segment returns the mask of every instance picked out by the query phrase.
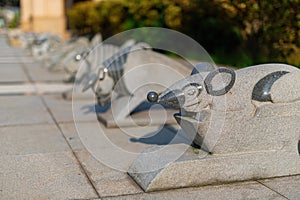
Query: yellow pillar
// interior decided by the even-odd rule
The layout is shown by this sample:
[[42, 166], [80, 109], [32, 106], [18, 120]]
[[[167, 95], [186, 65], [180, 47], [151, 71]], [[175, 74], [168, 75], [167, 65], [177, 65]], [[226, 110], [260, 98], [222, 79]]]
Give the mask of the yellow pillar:
[[21, 29], [24, 31], [32, 31], [31, 16], [32, 18], [32, 0], [22, 0], [20, 1], [21, 7]]
[[27, 31], [31, 31], [39, 33], [46, 32], [59, 35], [63, 38], [67, 38], [68, 34], [66, 29], [66, 25], [65, 0], [21, 0], [21, 26], [22, 30]]

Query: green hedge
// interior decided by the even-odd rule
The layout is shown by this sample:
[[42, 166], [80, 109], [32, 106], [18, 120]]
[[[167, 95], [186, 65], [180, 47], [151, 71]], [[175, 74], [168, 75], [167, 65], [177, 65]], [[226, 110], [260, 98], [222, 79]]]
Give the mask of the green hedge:
[[90, 2], [84, 2], [76, 4], [68, 13], [69, 22], [72, 32], [77, 35], [81, 35], [94, 34], [100, 31], [105, 39], [122, 31], [134, 28], [148, 26], [154, 26], [174, 29], [184, 33], [190, 36], [196, 40], [211, 54], [216, 62], [226, 64], [242, 67], [253, 64], [265, 62], [284, 62], [300, 66], [300, 15], [298, 11], [299, 0], [273, 0], [273, 2], [262, 0], [165, 0], [108, 0], [110, 1]]

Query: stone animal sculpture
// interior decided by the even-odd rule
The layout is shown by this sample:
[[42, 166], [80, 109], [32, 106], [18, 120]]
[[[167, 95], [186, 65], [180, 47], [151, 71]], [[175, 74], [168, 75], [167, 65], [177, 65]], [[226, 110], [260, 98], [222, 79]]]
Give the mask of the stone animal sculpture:
[[283, 64], [263, 64], [233, 71], [235, 70], [224, 68], [219, 68], [209, 72], [200, 72], [194, 69], [192, 74], [186, 78], [175, 83], [168, 89], [160, 94], [151, 91], [148, 95], [149, 101], [173, 107], [182, 111], [174, 116], [182, 128], [193, 140], [194, 144], [203, 150], [215, 154], [222, 154], [258, 151], [286, 151], [290, 150], [294, 153], [298, 155], [298, 143], [300, 132], [300, 70], [294, 67]]
[[98, 99], [98, 103], [101, 107], [107, 105], [110, 101], [112, 96], [112, 92], [119, 80], [118, 89], [116, 86], [116, 91], [122, 95], [128, 94], [127, 88], [121, 85], [122, 77], [124, 73], [124, 66], [127, 61], [128, 55], [133, 49], [144, 48], [144, 44], [140, 44], [136, 45], [134, 43], [127, 46], [122, 47], [109, 56], [109, 57], [102, 61], [101, 65], [96, 69], [96, 72], [91, 74], [90, 79], [87, 85], [83, 89], [83, 91], [88, 90], [86, 89], [92, 88], [96, 95]]
[[[96, 45], [94, 44], [99, 44], [99, 36], [96, 35], [91, 42], [91, 45], [94, 45], [92, 49], [85, 49], [78, 51], [71, 52], [69, 56], [64, 59], [65, 60], [64, 64], [64, 68], [67, 73], [67, 77], [65, 79], [66, 82], [74, 82], [76, 77], [76, 82], [81, 83], [86, 86], [85, 87], [84, 91], [88, 89], [88, 88], [92, 88], [98, 97], [98, 93], [94, 89], [97, 82], [96, 76], [99, 69], [98, 67], [103, 65], [104, 61], [110, 58], [119, 51], [126, 47], [126, 46], [134, 44], [133, 40], [129, 40], [120, 47], [115, 45], [110, 44], [106, 44]], [[63, 93], [63, 98], [68, 100], [72, 100], [72, 97], [75, 93], [73, 95], [73, 90], [70, 90]], [[87, 97], [83, 94], [77, 92], [76, 94], [76, 98], [83, 99]], [[82, 68], [78, 71], [79, 67]]]
[[62, 43], [61, 39], [57, 36], [56, 35], [52, 35], [45, 33], [47, 34], [42, 34], [37, 38], [36, 39], [31, 46], [31, 52], [34, 58], [39, 59], [44, 59], [49, 52], [53, 51], [58, 48], [58, 46]]
[[126, 118], [133, 112], [136, 107], [146, 100], [145, 96], [147, 93], [149, 85], [158, 89], [158, 90], [162, 90], [172, 84], [173, 80], [179, 80], [183, 77], [189, 74], [190, 69], [184, 65], [159, 53], [149, 50], [149, 45], [142, 43], [139, 43], [127, 46], [102, 63], [102, 65], [98, 68], [97, 73], [92, 74], [89, 83], [85, 86], [83, 90], [86, 90], [91, 87], [95, 92], [98, 99], [98, 104], [101, 106], [105, 106], [111, 102], [111, 107], [115, 121], [126, 121]]
[[[62, 61], [65, 70], [68, 74], [68, 78], [65, 80], [71, 80], [68, 82], [74, 81], [77, 73], [78, 69], [82, 63], [82, 61], [85, 69], [83, 73], [84, 74], [81, 74], [79, 78], [82, 79], [88, 78], [89, 73], [90, 74], [94, 72], [92, 70], [96, 67], [97, 63], [102, 63], [113, 55], [115, 54], [126, 47], [134, 44], [134, 40], [129, 40], [126, 42], [120, 47], [115, 45], [109, 44], [101, 44], [100, 46], [102, 36], [98, 33], [97, 35], [93, 37], [92, 42], [91, 40], [90, 48], [82, 49], [75, 50], [69, 53]], [[91, 52], [92, 54], [93, 55], [89, 56]], [[95, 61], [96, 59], [96, 63], [95, 65]], [[77, 80], [80, 81], [82, 80]]]
[[[61, 64], [64, 68], [68, 75], [66, 79], [64, 80], [67, 82], [74, 82], [75, 80], [76, 74], [80, 65], [82, 61], [85, 62], [86, 71], [85, 72], [83, 76], [87, 74], [91, 73], [92, 67], [91, 61], [87, 59], [87, 57], [92, 50], [93, 49], [97, 48], [98, 45], [102, 42], [102, 38], [101, 34], [97, 33], [92, 39], [88, 47], [80, 48], [75, 49], [67, 54], [63, 60], [62, 58]], [[104, 46], [106, 45], [101, 45]]]
[[[180, 109], [180, 113], [175, 114], [175, 118], [186, 134], [189, 135], [199, 149], [191, 148], [183, 144], [172, 144], [165, 148], [154, 147], [143, 152], [131, 165], [129, 175], [146, 191], [150, 191], [166, 189], [241, 181], [284, 176], [296, 175], [300, 173], [300, 157], [298, 147], [300, 128], [299, 124], [300, 118], [300, 70], [292, 66], [281, 64], [264, 64], [234, 71], [227, 68], [219, 68], [209, 72], [197, 72], [196, 68], [191, 75], [184, 79], [174, 83], [170, 88], [160, 94], [149, 92], [148, 100]], [[150, 172], [148, 166], [163, 166]], [[160, 150], [169, 149], [165, 153]], [[147, 153], [161, 151], [155, 154]]]
[[89, 48], [89, 42], [87, 38], [83, 37], [80, 37], [76, 39], [73, 39], [65, 43], [61, 44], [59, 48], [58, 47], [55, 51], [51, 51], [44, 60], [45, 64], [45, 67], [50, 71], [60, 71], [64, 70], [64, 65], [62, 65], [62, 60], [63, 62], [65, 58], [70, 56], [74, 53], [72, 52], [80, 52], [85, 50]]
[[65, 72], [67, 72], [67, 75], [65, 79], [63, 80], [66, 82], [74, 82], [75, 80], [76, 74], [80, 64], [82, 61], [87, 62], [86, 67], [86, 71], [88, 74], [91, 70], [91, 67], [86, 58], [88, 55], [90, 51], [90, 49], [86, 48], [88, 49], [83, 49], [70, 52], [61, 62], [61, 64], [63, 67]]

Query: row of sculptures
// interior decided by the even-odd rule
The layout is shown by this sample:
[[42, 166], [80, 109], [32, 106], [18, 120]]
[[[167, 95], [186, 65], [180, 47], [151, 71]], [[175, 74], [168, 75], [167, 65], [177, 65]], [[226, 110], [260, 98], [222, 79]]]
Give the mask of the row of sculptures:
[[[255, 148], [264, 149], [271, 144], [279, 146], [278, 141], [271, 139], [266, 141], [265, 134], [278, 135], [285, 131], [283, 127], [288, 128], [287, 132], [299, 132], [299, 126], [289, 119], [300, 114], [300, 73], [298, 68], [284, 64], [264, 64], [237, 70], [231, 68], [219, 67], [212, 63], [204, 63], [192, 64], [174, 59], [152, 50], [150, 44], [128, 40], [120, 46], [109, 44], [102, 44], [101, 34], [96, 35], [90, 42], [87, 38], [76, 38], [64, 43], [54, 36], [44, 34], [39, 36], [27, 35], [21, 37], [24, 47], [29, 50], [36, 59], [42, 60], [47, 68], [51, 71], [64, 69], [68, 74], [67, 81], [78, 81], [82, 86], [82, 93], [90, 89], [94, 92], [100, 107], [110, 106], [109, 110], [113, 112], [115, 121], [126, 121], [139, 105], [146, 101], [163, 105], [166, 110], [170, 108], [181, 111], [174, 115], [177, 122], [193, 140], [195, 145], [209, 152], [224, 153], [247, 150]], [[236, 138], [229, 143], [216, 143], [211, 140], [205, 139], [208, 133], [212, 135], [217, 132], [221, 135], [219, 141], [229, 140], [229, 137]], [[218, 122], [222, 124], [221, 128], [212, 122]]]
[[[67, 75], [64, 81], [69, 82], [74, 82], [74, 89], [63, 94], [66, 100], [73, 98], [73, 106], [75, 101], [86, 98], [92, 98], [92, 103], [97, 115], [99, 122], [103, 124], [105, 134], [109, 134], [109, 128], [137, 127], [140, 132], [139, 125], [175, 124], [189, 138], [190, 146], [183, 143], [184, 151], [178, 144], [169, 144], [163, 147], [154, 145], [145, 150], [134, 159], [127, 173], [146, 191], [212, 184], [223, 182], [240, 181], [283, 176], [295, 175], [300, 173], [300, 125], [300, 69], [286, 64], [273, 63], [251, 66], [241, 69], [218, 66], [212, 62], [203, 61], [195, 62], [168, 56], [157, 51], [148, 44], [131, 39], [117, 45], [102, 41], [100, 33], [90, 40], [84, 37], [74, 38], [67, 42], [63, 42], [56, 37], [47, 34], [39, 35], [26, 34], [20, 37], [25, 48], [51, 72], [64, 71]], [[149, 153], [154, 149], [158, 151], [168, 146], [165, 154], [161, 152], [153, 154]], [[148, 170], [152, 166], [161, 166], [160, 169]], [[169, 152], [172, 147], [175, 152]], [[104, 154], [101, 148], [100, 154]]]

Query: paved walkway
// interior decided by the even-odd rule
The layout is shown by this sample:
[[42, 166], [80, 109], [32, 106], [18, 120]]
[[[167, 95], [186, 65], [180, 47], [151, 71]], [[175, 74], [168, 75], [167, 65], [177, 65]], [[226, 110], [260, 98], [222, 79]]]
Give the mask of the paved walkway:
[[[286, 199], [300, 200], [300, 176], [295, 176], [222, 185], [208, 186], [172, 190], [149, 193], [144, 193], [141, 189], [126, 173], [111, 169], [93, 158], [80, 141], [74, 126], [70, 101], [62, 99], [60, 92], [68, 86], [62, 85], [63, 74], [50, 74], [40, 63], [35, 61], [22, 50], [8, 46], [4, 35], [0, 35], [0, 141], [0, 199], [38, 199], [151, 199], [202, 199], [206, 200], [215, 199]], [[89, 116], [80, 122], [89, 127]], [[125, 136], [123, 139], [128, 146], [132, 145]], [[111, 138], [120, 139], [118, 134], [112, 134]]]

